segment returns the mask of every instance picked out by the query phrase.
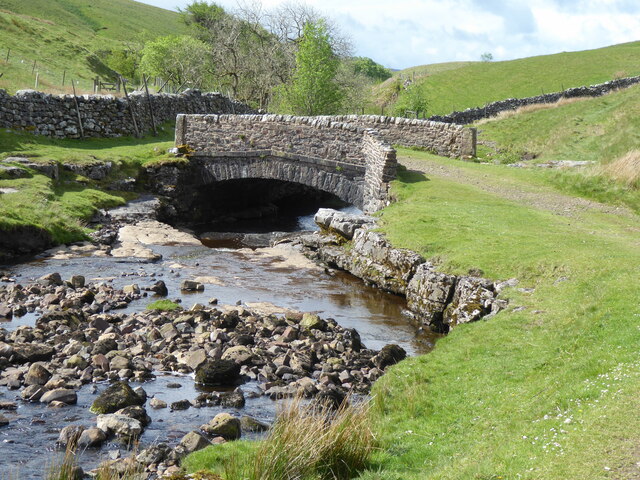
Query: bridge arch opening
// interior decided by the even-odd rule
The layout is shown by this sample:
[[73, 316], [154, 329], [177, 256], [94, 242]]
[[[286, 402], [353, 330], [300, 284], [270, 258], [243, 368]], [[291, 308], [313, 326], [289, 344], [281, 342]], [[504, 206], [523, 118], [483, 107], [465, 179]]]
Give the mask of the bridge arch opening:
[[331, 193], [299, 183], [275, 179], [253, 178], [240, 178], [219, 181], [190, 188], [187, 196], [180, 199], [182, 214], [175, 218], [177, 222], [188, 226], [198, 234], [209, 232], [223, 232], [262, 233], [278, 231], [288, 232], [306, 229], [312, 226], [307, 217], [312, 216], [320, 208], [348, 208], [350, 204]]

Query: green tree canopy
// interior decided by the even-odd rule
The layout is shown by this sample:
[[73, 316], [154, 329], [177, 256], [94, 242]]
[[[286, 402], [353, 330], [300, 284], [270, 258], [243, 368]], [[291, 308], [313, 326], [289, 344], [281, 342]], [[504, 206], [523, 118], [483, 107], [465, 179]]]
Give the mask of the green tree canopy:
[[324, 20], [305, 24], [296, 57], [296, 65], [292, 80], [284, 89], [284, 102], [288, 110], [295, 114], [310, 115], [334, 114], [339, 111], [345, 93], [336, 81], [340, 61], [332, 49], [328, 32]]
[[354, 57], [352, 60], [353, 64], [353, 68], [355, 72], [363, 75], [374, 81], [381, 82], [391, 77], [392, 75], [391, 71], [383, 66], [377, 63], [370, 58], [366, 57]]
[[166, 80], [170, 79], [178, 86], [186, 84], [200, 88], [206, 78], [208, 71], [206, 52], [207, 48], [203, 42], [190, 36], [170, 36], [160, 37], [146, 44], [142, 52], [141, 68], [144, 73], [162, 78]]

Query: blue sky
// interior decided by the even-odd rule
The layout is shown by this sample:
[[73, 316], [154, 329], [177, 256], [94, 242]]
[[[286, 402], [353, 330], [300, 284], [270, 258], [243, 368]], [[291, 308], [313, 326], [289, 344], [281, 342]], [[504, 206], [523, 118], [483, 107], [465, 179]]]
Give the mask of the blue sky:
[[[453, 61], [478, 60], [483, 52], [491, 52], [495, 60], [503, 60], [568, 51], [591, 49], [618, 43], [640, 40], [640, 1], [632, 0], [391, 0], [306, 0], [308, 4], [335, 21], [345, 33], [351, 37], [356, 55], [370, 57], [388, 67], [401, 68], [424, 64]], [[171, 10], [190, 4], [190, 0], [138, 0]], [[231, 11], [238, 6], [237, 0], [218, 0], [217, 4]], [[288, 0], [256, 0], [267, 9]]]

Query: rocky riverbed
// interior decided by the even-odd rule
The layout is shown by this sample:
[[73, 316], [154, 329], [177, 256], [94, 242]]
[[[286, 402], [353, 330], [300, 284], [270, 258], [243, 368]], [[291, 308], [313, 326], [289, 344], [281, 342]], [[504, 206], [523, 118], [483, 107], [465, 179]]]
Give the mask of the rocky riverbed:
[[[19, 392], [22, 402], [38, 402], [52, 408], [65, 408], [78, 402], [78, 392], [83, 385], [113, 383], [93, 401], [91, 410], [98, 415], [94, 424], [74, 424], [65, 426], [57, 443], [64, 446], [76, 434], [81, 448], [98, 448], [111, 437], [127, 442], [139, 437], [149, 420], [145, 406], [178, 410], [219, 406], [240, 409], [246, 404], [246, 395], [240, 386], [250, 381], [258, 386], [248, 394], [253, 397], [264, 395], [274, 400], [297, 395], [329, 401], [338, 405], [348, 392], [366, 394], [372, 384], [388, 367], [407, 356], [405, 350], [394, 344], [377, 351], [365, 348], [357, 331], [341, 327], [332, 319], [324, 319], [315, 314], [291, 312], [283, 316], [261, 315], [243, 307], [220, 309], [197, 304], [190, 309], [170, 312], [149, 311], [126, 314], [103, 312], [124, 307], [142, 293], [136, 288], [115, 289], [103, 284], [85, 284], [83, 277], [75, 276], [65, 281], [55, 272], [28, 284], [9, 283], [0, 287], [1, 316], [22, 315], [28, 310], [43, 309], [34, 327], [22, 326], [10, 332], [0, 330], [0, 385]], [[151, 455], [155, 461], [145, 467], [154, 472], [178, 463], [182, 455], [213, 442], [239, 438], [241, 434], [240, 420], [226, 413], [220, 413], [188, 434], [176, 448], [152, 454], [146, 448], [138, 455], [142, 460]], [[130, 388], [129, 383], [153, 380], [158, 372], [192, 374], [196, 383], [204, 387], [222, 387], [228, 391], [203, 392], [195, 397], [168, 403], [157, 395], [148, 401], [144, 387]], [[161, 281], [148, 286], [158, 294], [166, 294], [166, 286]], [[0, 409], [17, 410], [17, 402], [0, 402]], [[202, 285], [197, 282], [184, 281], [182, 287], [197, 290]], [[3, 415], [0, 423], [10, 423], [12, 417]], [[262, 422], [247, 419], [258, 426]]]
[[[274, 417], [274, 399], [297, 395], [338, 403], [348, 391], [363, 395], [390, 364], [430, 346], [430, 337], [418, 337], [402, 315], [403, 299], [366, 286], [347, 275], [315, 266], [291, 246], [259, 249], [207, 249], [191, 233], [180, 232], [143, 215], [134, 220], [118, 219], [99, 232], [100, 243], [57, 248], [43, 254], [39, 261], [10, 267], [0, 283], [0, 354], [0, 431], [3, 453], [0, 463], [7, 471], [22, 472], [30, 478], [44, 478], [43, 466], [54, 462], [54, 447], [60, 449], [70, 441], [78, 441], [82, 448], [80, 463], [87, 471], [106, 460], [114, 463], [114, 468], [125, 468], [121, 457], [131, 457], [127, 444], [138, 438], [140, 447], [135, 457], [151, 476], [173, 471], [184, 454], [208, 444], [258, 435]], [[159, 298], [171, 298], [185, 307], [172, 312], [145, 310], [146, 305]], [[114, 401], [110, 386], [117, 385], [123, 401]], [[106, 397], [109, 408], [99, 406]], [[384, 346], [395, 341], [402, 346]]]

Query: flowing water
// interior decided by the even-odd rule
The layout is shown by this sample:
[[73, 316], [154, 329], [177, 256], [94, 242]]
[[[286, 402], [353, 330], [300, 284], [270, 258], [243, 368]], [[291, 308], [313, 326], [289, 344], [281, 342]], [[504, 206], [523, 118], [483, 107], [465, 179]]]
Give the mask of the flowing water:
[[[167, 284], [170, 299], [180, 299], [185, 309], [196, 303], [207, 304], [213, 297], [221, 304], [235, 305], [239, 302], [248, 308], [277, 313], [287, 309], [314, 312], [325, 318], [332, 317], [345, 327], [357, 329], [366, 347], [378, 349], [389, 343], [398, 343], [411, 355], [427, 352], [436, 338], [423, 333], [419, 335], [403, 315], [404, 299], [367, 286], [353, 276], [339, 272], [330, 272], [304, 261], [293, 261], [294, 256], [283, 249], [220, 248], [221, 244], [240, 248], [241, 237], [231, 234], [232, 241], [207, 242], [217, 248], [203, 246], [150, 246], [164, 257], [157, 263], [141, 263], [134, 259], [128, 260], [90, 256], [65, 260], [46, 259], [12, 266], [11, 271], [19, 283], [25, 284], [47, 273], [58, 272], [66, 279], [75, 274], [85, 275], [88, 282], [105, 281], [119, 287], [134, 283], [141, 287], [148, 286], [161, 279]], [[60, 428], [70, 424], [95, 425], [95, 415], [88, 411], [95, 396], [107, 385], [87, 385], [78, 391], [78, 405], [59, 409], [52, 409], [40, 404], [28, 404], [20, 401], [18, 392], [0, 388], [0, 401], [17, 401], [19, 409], [2, 413], [10, 419], [9, 426], [0, 428], [0, 478], [46, 478], [46, 470], [55, 460], [55, 444]], [[152, 421], [141, 438], [141, 448], [160, 441], [175, 445], [183, 435], [205, 423], [222, 411], [235, 411], [224, 407], [208, 407], [176, 411], [147, 409]], [[182, 399], [193, 400], [199, 392], [191, 377], [157, 372], [157, 378], [142, 385], [149, 395], [155, 395], [169, 403]], [[249, 415], [264, 421], [272, 421], [275, 411], [275, 403], [265, 397], [247, 398], [247, 404], [238, 414]], [[94, 467], [102, 460], [127, 448], [116, 443], [108, 443], [98, 450], [88, 450], [81, 455], [80, 464], [86, 469]], [[180, 292], [179, 286], [183, 279], [197, 279], [206, 285], [204, 292], [186, 294]], [[22, 325], [33, 325], [37, 316], [36, 312], [0, 325], [10, 330]], [[152, 301], [150, 296], [131, 303], [126, 311], [141, 311]], [[310, 226], [309, 217], [297, 219], [297, 228]], [[257, 390], [257, 385], [249, 383], [242, 386], [245, 393]], [[181, 388], [166, 388], [169, 383], [181, 384]]]

